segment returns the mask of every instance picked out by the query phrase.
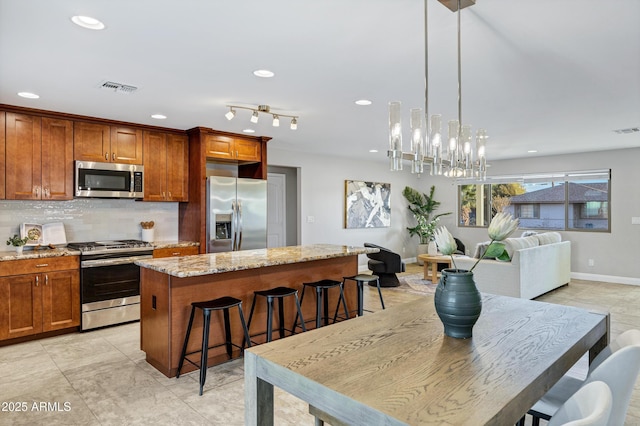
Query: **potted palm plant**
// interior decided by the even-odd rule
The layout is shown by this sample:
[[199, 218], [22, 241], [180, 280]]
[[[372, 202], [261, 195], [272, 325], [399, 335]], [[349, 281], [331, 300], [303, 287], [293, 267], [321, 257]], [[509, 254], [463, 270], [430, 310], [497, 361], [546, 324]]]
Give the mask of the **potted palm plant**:
[[[434, 199], [435, 186], [431, 186], [429, 194], [422, 193], [410, 187], [405, 187], [402, 194], [409, 203], [408, 208], [413, 215], [416, 221], [416, 225], [412, 227], [406, 227], [411, 237], [417, 235], [419, 238], [419, 244], [417, 250], [417, 255], [428, 253], [435, 254], [437, 251], [434, 238], [434, 233], [438, 224], [440, 217], [453, 213], [449, 212], [432, 215], [441, 203]], [[418, 259], [418, 264], [423, 265], [422, 261]], [[430, 244], [432, 247], [430, 252], [429, 248]]]

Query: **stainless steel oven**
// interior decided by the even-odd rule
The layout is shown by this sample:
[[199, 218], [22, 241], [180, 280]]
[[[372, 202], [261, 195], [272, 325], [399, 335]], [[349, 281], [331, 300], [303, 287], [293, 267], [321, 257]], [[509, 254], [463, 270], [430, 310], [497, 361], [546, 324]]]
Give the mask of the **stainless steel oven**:
[[153, 247], [148, 243], [136, 240], [121, 240], [119, 241], [101, 241], [85, 243], [69, 243], [69, 247], [77, 249], [81, 251], [80, 262], [81, 301], [82, 305], [81, 330], [86, 330], [140, 320], [140, 268], [133, 263], [139, 259], [147, 259], [152, 257]]

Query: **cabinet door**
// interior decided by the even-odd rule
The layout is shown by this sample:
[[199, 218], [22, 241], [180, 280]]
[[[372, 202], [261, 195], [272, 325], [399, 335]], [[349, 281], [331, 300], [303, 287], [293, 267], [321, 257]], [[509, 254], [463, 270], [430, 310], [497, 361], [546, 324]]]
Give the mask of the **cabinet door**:
[[69, 200], [73, 198], [73, 175], [74, 171], [73, 162], [73, 125], [71, 121], [58, 119], [42, 118], [42, 199], [63, 200]]
[[212, 158], [223, 159], [227, 159], [231, 160], [235, 159], [235, 146], [234, 139], [230, 137], [222, 136], [206, 136], [206, 157]]
[[20, 114], [6, 113], [6, 199], [41, 199], [41, 117]]
[[26, 336], [42, 332], [42, 295], [40, 274], [29, 274], [27, 275], [22, 275], [0, 278], [0, 339], [8, 339]]
[[236, 159], [240, 161], [250, 161], [261, 162], [261, 144], [255, 141], [239, 139], [235, 140]]
[[166, 133], [151, 131], [144, 131], [143, 136], [144, 194], [144, 200], [149, 201], [165, 201], [167, 188], [166, 183], [167, 157], [166, 141], [167, 137]]
[[[6, 146], [5, 141], [5, 112], [0, 110], [0, 176], [5, 176], [5, 150]], [[0, 199], [5, 199], [5, 184], [4, 180], [0, 184]]]
[[42, 323], [43, 331], [47, 331], [63, 329], [78, 326], [80, 325], [80, 295], [79, 274], [79, 270], [70, 270], [68, 271], [58, 271], [41, 274], [42, 302]]
[[110, 162], [110, 127], [106, 125], [81, 122], [74, 122], [74, 159], [82, 161], [103, 162]]
[[189, 176], [188, 172], [189, 156], [189, 150], [188, 139], [186, 135], [167, 134], [167, 144], [166, 155], [167, 159], [166, 170], [167, 200], [172, 201], [188, 201], [188, 184]]
[[129, 164], [143, 164], [143, 147], [142, 130], [128, 127], [119, 127], [111, 126], [111, 162]]

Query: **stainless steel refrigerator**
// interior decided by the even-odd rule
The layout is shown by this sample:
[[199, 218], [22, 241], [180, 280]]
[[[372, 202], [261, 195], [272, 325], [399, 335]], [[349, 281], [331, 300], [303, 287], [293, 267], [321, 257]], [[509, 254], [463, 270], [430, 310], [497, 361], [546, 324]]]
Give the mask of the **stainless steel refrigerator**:
[[207, 249], [208, 253], [231, 251], [266, 248], [267, 244], [267, 184], [266, 180], [211, 176], [207, 180], [207, 206], [208, 210], [207, 225], [207, 237], [208, 245]]

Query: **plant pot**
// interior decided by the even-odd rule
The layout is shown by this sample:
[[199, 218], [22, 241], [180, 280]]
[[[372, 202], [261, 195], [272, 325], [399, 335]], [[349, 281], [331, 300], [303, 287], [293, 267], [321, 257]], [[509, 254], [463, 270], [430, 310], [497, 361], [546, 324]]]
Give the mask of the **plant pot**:
[[417, 253], [416, 257], [418, 265], [423, 266], [424, 263], [423, 260], [419, 259], [418, 256], [423, 254], [427, 254], [428, 252], [428, 244], [418, 244], [417, 249]]
[[437, 255], [438, 251], [438, 249], [437, 245], [435, 241], [431, 241], [428, 243], [428, 247], [427, 252], [429, 255]]
[[23, 253], [24, 246], [15, 246], [17, 256], [18, 255], [22, 255]]
[[476, 286], [473, 277], [473, 273], [465, 270], [453, 269], [443, 269], [442, 275], [435, 292], [434, 299], [435, 308], [438, 315], [444, 326], [445, 335], [456, 338], [460, 338], [464, 339], [472, 337], [472, 330], [480, 315], [482, 307], [481, 295]]

